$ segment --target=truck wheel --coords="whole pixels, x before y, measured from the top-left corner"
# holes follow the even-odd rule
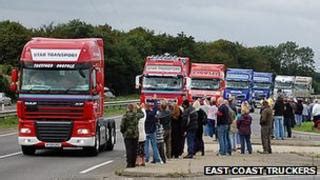
[[[100,137],[99,128],[97,128],[96,133],[95,139],[95,143],[94,147],[85,147],[85,149],[84,149],[88,155],[93,156],[97,156],[100,150]]]
[[[109,136],[108,136],[109,138],[106,145],[106,150],[109,151],[113,150],[114,146],[114,145],[116,142],[116,132],[115,123],[116,122],[112,121],[108,123],[108,130]]]
[[[24,155],[34,155],[36,150],[35,147],[31,146],[21,146],[22,152]]]

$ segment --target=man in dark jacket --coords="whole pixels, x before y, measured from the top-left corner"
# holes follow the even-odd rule
[[[284,122],[283,118],[284,112],[284,105],[282,97],[280,95],[277,100],[275,104],[273,110],[274,108],[274,127],[275,135],[276,139],[284,139]]]
[[[292,107],[290,103],[291,102],[285,101],[284,119],[284,125],[287,132],[287,137],[290,138],[291,138],[292,133],[291,129],[292,127],[292,123],[294,120],[294,112]]]
[[[169,160],[171,157],[172,152],[171,143],[171,118],[170,113],[167,109],[167,104],[168,103],[164,102],[160,105],[160,109],[157,114],[157,118],[158,118],[163,127],[164,133],[164,142],[166,149],[166,155]]]
[[[272,110],[267,101],[263,101],[261,111],[260,126],[261,124],[261,137],[263,149],[263,154],[267,154],[272,153],[271,144],[271,133],[273,118],[273,114]]]
[[[148,162],[149,160],[149,144],[150,142],[152,147],[153,153],[153,163],[160,163],[161,161],[160,156],[157,145],[156,136],[156,126],[157,118],[156,120],[157,105],[158,107],[157,103],[155,103],[153,108],[146,104],[146,113],[145,128],[146,138],[144,150],[145,150],[145,161]]]
[[[229,141],[228,143],[229,137],[228,139],[229,133],[228,135],[229,123],[229,111],[227,105],[226,105],[222,102],[224,101],[223,98],[219,98],[218,100],[218,104],[217,121],[218,140],[219,142],[219,153],[216,155],[222,155],[222,156],[226,155],[227,152],[229,147]]]
[[[135,167],[136,158],[137,154],[137,149],[139,133],[138,127],[139,119],[143,117],[145,117],[140,109],[137,113],[134,106],[136,105],[130,104],[129,103],[127,112],[126,112],[121,121],[120,130],[123,135],[125,144],[126,152],[127,164],[127,168],[130,168]]]
[[[190,105],[188,100],[184,100],[182,105],[184,109],[183,115],[182,116],[184,123],[184,129],[186,133],[188,149],[188,155],[183,158],[193,158],[193,156],[195,153],[195,146],[196,136],[196,132],[198,128],[198,114],[196,110],[191,106]]]

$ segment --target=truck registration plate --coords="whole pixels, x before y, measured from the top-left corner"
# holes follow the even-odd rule
[[[45,143],[45,147],[48,148],[57,148],[62,146],[62,144],[60,143]]]

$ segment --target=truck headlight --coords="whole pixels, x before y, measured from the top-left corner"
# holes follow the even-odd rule
[[[89,134],[89,130],[87,129],[78,129],[77,132],[77,134]]]
[[[31,129],[29,128],[21,128],[20,131],[20,133],[26,134],[30,134],[31,133]]]

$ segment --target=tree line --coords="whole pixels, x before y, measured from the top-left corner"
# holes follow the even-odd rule
[[[132,29],[127,32],[114,29],[109,24],[99,25],[92,25],[80,20],[72,20],[67,23],[43,25],[41,28],[27,28],[17,22],[9,21],[0,21],[0,64],[3,70],[0,70],[0,91],[8,92],[7,87],[8,83],[5,78],[9,73],[11,68],[18,66],[21,52],[25,43],[33,37],[77,38],[81,38],[98,37],[104,39],[105,68],[106,85],[115,91],[117,95],[124,95],[136,92],[134,88],[135,75],[142,73],[145,57],[149,55],[154,55],[168,53],[174,55],[190,57],[192,62],[219,63],[225,64],[229,67],[238,68],[252,68],[256,71],[262,71],[271,72],[275,74],[288,75],[310,76],[314,78],[313,84],[316,92],[320,92],[320,74],[316,73],[314,57],[314,51],[309,47],[301,47],[295,42],[289,41],[276,45],[249,47],[245,46],[238,42],[232,42],[227,40],[221,39],[213,41],[196,41],[193,37],[182,32],[174,36],[166,33],[157,34],[152,30],[140,27]]]

